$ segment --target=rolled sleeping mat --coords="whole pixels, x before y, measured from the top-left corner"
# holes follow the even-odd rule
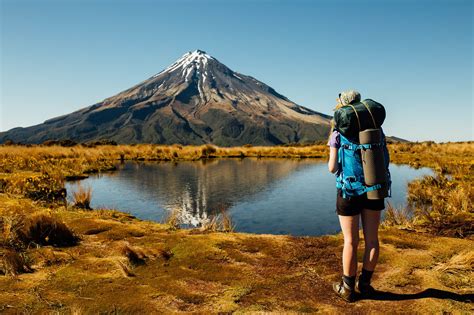
[[[382,188],[367,192],[367,199],[382,199],[388,196],[388,181],[384,158],[383,147],[379,146],[375,146],[369,149],[362,149],[361,151],[362,163],[365,181],[366,186],[372,186],[376,184],[381,184]],[[380,143],[382,140],[382,134],[380,129],[366,129],[366,130],[359,132],[359,140],[360,144]]]

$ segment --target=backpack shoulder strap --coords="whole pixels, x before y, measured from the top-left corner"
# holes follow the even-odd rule
[[[356,116],[359,128],[359,132],[361,130],[361,126],[359,116],[355,108],[352,104],[348,104],[353,110]]]
[[[372,119],[373,124],[375,129],[377,129],[377,127],[374,117],[369,108],[367,104],[363,101],[360,102],[365,106],[369,113]],[[359,125],[360,127],[360,122]]]

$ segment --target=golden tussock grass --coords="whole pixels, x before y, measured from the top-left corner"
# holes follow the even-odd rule
[[[1,244],[5,247],[17,249],[23,248],[25,244],[24,245],[23,231],[25,227],[26,216],[23,214],[14,213],[10,214],[4,214],[0,217],[1,239]]]
[[[118,265],[119,270],[121,270],[124,277],[134,277],[135,275],[135,274],[132,269],[133,269],[128,260],[117,259],[116,261],[117,267]]]
[[[410,182],[408,186],[408,196],[409,210],[405,209],[393,217],[393,211],[387,211],[389,222],[398,221],[403,224],[415,226],[436,234],[463,237],[474,235],[474,192],[473,188],[474,174],[474,142],[436,144],[432,142],[412,143],[396,144],[389,146],[392,163],[405,163],[417,168],[423,166],[433,168],[435,175],[427,176]]]
[[[215,216],[210,216],[210,218],[201,225],[199,229],[202,232],[207,232],[218,231],[219,227],[218,216],[213,215]]]
[[[233,232],[235,229],[235,225],[233,222],[231,217],[224,208],[221,207],[217,214],[210,215],[206,220],[204,220],[198,228],[199,231],[204,232]],[[181,209],[177,208],[169,211],[162,222],[167,225],[169,230],[175,230],[180,229],[183,223],[181,220]]]
[[[0,216],[0,226],[1,230],[0,247],[0,274],[16,276],[18,274],[32,271],[30,264],[30,260],[26,252],[27,245],[25,244],[25,240],[23,236],[23,230],[25,226],[25,216],[18,214],[12,214],[10,215],[4,215]]]
[[[221,207],[218,213],[213,215],[198,228],[202,232],[233,232],[235,229],[235,225],[233,222],[231,217],[224,208]]]
[[[30,260],[25,251],[19,251],[9,248],[5,248],[7,249],[0,250],[0,274],[7,275],[16,276],[22,273],[26,273],[33,272]]]
[[[211,144],[199,145],[180,145],[138,144],[136,145],[108,145],[93,147],[92,148],[79,145],[74,147],[46,146],[39,145],[31,146],[0,146],[0,160],[5,164],[0,168],[0,172],[11,172],[21,170],[41,171],[59,167],[64,173],[74,173],[78,175],[85,173],[91,173],[113,167],[110,161],[117,160],[195,160],[205,158],[234,157],[268,157],[321,158],[328,155],[326,145],[290,146],[253,146],[219,147]]]
[[[120,253],[124,256],[125,256],[132,266],[136,266],[145,264],[146,259],[148,258],[146,254],[143,251],[143,250],[137,247],[134,247],[127,243],[123,243],[120,247]]]
[[[90,204],[92,197],[92,189],[90,186],[86,187],[84,187],[80,184],[79,184],[76,191],[73,192],[73,202],[76,207],[87,210],[91,210]]]
[[[461,288],[474,288],[474,279],[473,275],[474,265],[474,251],[470,249],[461,252],[451,257],[447,262],[438,265],[433,269],[441,274],[441,281],[446,285],[450,287]]]
[[[73,246],[77,244],[80,238],[63,222],[59,219],[49,214],[41,213],[35,213],[26,220],[23,229],[20,230],[20,236],[24,243],[42,245],[49,245],[61,247]]]
[[[235,225],[230,215],[225,211],[221,211],[221,231],[226,232],[233,232],[235,228]]]
[[[168,225],[170,230],[176,230],[180,228],[181,224],[181,223],[179,218],[180,210],[181,209],[175,208],[167,213],[164,218],[162,223]]]
[[[148,259],[147,255],[143,251],[143,250],[137,247],[132,246],[127,242],[123,242],[119,247],[119,252],[125,259],[120,258],[116,260],[117,265],[122,272],[125,277],[135,277],[133,270],[136,266],[144,265],[146,263],[146,259]]]
[[[394,208],[391,203],[387,201],[386,204],[386,209],[384,219],[382,224],[386,226],[391,226],[408,227],[412,226],[412,214],[410,210],[406,207]]]
[[[47,213],[38,212],[31,214],[3,214],[0,219],[0,225],[2,232],[1,244],[6,247],[20,250],[31,246],[42,245],[50,245],[60,247],[76,245],[80,238],[63,222],[54,216]]]

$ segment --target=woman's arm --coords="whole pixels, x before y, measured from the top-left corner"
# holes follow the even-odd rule
[[[328,168],[331,173],[336,173],[338,169],[338,148],[332,147],[330,147],[330,154],[328,164]]]

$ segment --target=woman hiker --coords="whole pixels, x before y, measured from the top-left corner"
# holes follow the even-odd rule
[[[367,191],[360,195],[348,194],[336,185],[337,191],[336,212],[338,216],[344,239],[342,262],[343,275],[341,281],[333,283],[333,289],[337,295],[350,303],[356,300],[356,290],[361,296],[366,297],[374,293],[374,288],[370,285],[372,275],[376,266],[379,254],[379,248],[378,231],[381,214],[381,210],[385,209],[384,199],[367,199]],[[338,100],[335,111],[344,108],[349,113],[357,115],[358,124],[355,128],[359,131],[364,122],[359,120],[372,116],[371,119],[376,127],[376,120],[365,101],[370,101],[381,106],[383,113],[382,123],[385,117],[385,111],[382,105],[371,100],[362,101],[366,109],[362,107],[360,93],[356,91],[347,91],[340,94]],[[330,172],[340,176],[346,166],[337,154],[350,154],[350,152],[341,152],[341,128],[338,128],[337,123],[333,119],[331,134],[328,142],[330,153],[328,168]],[[357,249],[359,241],[359,221],[361,217],[365,244],[365,249],[361,274],[356,283],[357,263]],[[358,104],[359,108],[370,111],[370,115],[357,113],[354,104]],[[346,137],[342,137],[347,148],[347,143],[351,144]],[[387,150],[386,163],[388,173],[388,152]],[[334,114],[335,118],[344,117],[344,116]],[[354,140],[354,146],[360,144]],[[385,137],[383,136],[383,143],[385,146]],[[361,161],[359,152],[359,162]]]

